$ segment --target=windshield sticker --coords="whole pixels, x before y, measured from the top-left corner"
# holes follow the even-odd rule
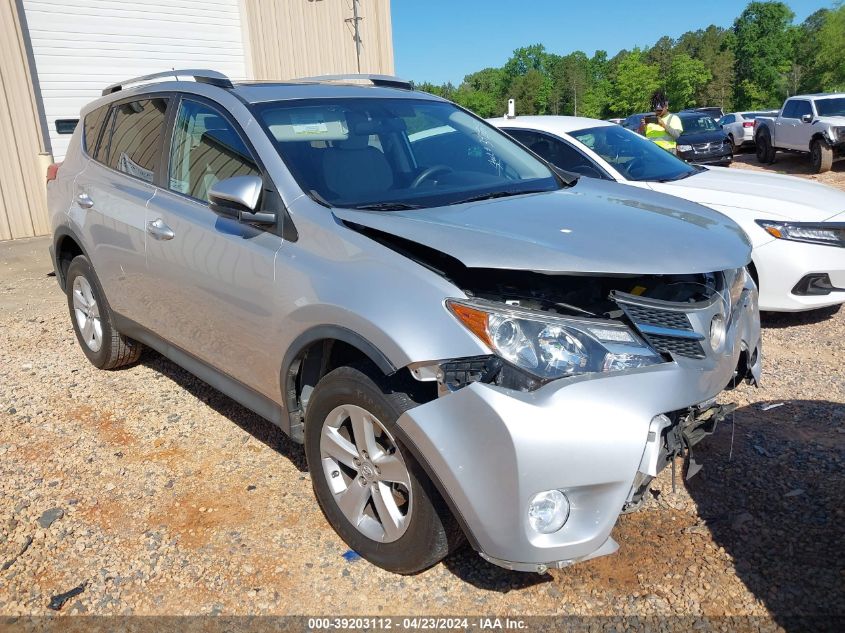
[[[328,127],[322,114],[318,112],[290,112],[290,118],[294,134],[301,135],[328,134]]]

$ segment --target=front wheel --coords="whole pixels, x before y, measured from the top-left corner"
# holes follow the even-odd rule
[[[341,538],[355,551],[375,565],[396,573],[407,574],[419,572],[439,562],[460,542],[460,532],[432,483],[396,434],[396,420],[415,403],[405,394],[389,388],[375,371],[366,373],[358,368],[343,367],[330,372],[318,383],[310,397],[306,414],[305,451],[315,494],[326,518]]]
[[[72,322],[80,347],[90,362],[99,369],[113,369],[136,362],[140,356],[143,348],[141,344],[120,334],[114,327],[107,301],[89,260],[82,254],[72,260],[67,271],[66,286],[68,305]]]
[[[823,140],[817,139],[811,143],[811,159],[813,168],[816,173],[823,173],[831,170],[833,162],[833,150]]]

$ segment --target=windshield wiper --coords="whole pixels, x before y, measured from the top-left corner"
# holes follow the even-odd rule
[[[353,208],[359,210],[389,211],[408,210],[412,210],[421,208],[421,205],[398,202],[380,202],[382,203],[377,203],[354,206]]]
[[[455,205],[486,200],[511,196],[535,193],[540,193],[548,190],[543,189],[539,189],[537,190],[529,190],[521,191],[505,190],[495,191],[474,196],[449,203],[451,205]]]

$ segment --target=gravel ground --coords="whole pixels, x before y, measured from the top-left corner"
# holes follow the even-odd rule
[[[641,511],[621,517],[613,535],[620,544],[619,553],[541,576],[511,573],[488,564],[467,548],[414,578],[393,576],[361,560],[346,560],[347,548],[327,525],[314,501],[302,451],[271,425],[156,354],[147,351],[138,365],[112,373],[94,370],[77,347],[64,300],[50,272],[45,239],[0,244],[0,429],[0,616],[48,614],[51,597],[81,586],[83,591],[63,604],[61,614],[307,614],[311,615],[504,614],[751,616],[752,627],[796,629],[790,617],[845,614],[845,372],[845,310],[764,318],[764,381],[761,389],[743,386],[721,397],[739,406],[733,424],[726,422],[695,453],[705,470],[673,492],[669,468],[658,478]],[[845,185],[840,166],[832,184]]]

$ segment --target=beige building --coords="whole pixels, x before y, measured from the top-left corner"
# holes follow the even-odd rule
[[[124,79],[174,68],[209,68],[223,72],[233,79],[282,79],[323,74],[358,73],[394,74],[390,0],[153,0],[0,0],[0,241],[48,233],[45,193],[46,166],[63,158],[79,108],[99,96],[104,86]]]

